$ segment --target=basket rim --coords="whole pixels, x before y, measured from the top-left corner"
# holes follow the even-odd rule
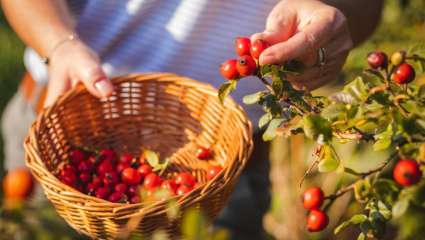
[[[80,84],[62,95],[50,106],[43,109],[32,124],[29,130],[29,133],[24,142],[24,146],[26,154],[25,161],[35,177],[41,182],[41,178],[38,174],[42,175],[60,188],[62,193],[68,193],[86,200],[83,205],[73,203],[64,199],[60,200],[70,205],[74,205],[83,210],[89,210],[95,208],[103,207],[106,212],[110,212],[112,217],[122,212],[122,217],[126,217],[128,210],[135,210],[132,215],[144,215],[149,214],[153,215],[162,214],[167,210],[167,207],[163,208],[171,199],[178,199],[179,206],[184,206],[194,201],[199,201],[207,197],[207,194],[198,194],[208,189],[219,191],[226,186],[225,182],[219,183],[219,176],[224,175],[239,175],[243,167],[238,168],[236,172],[230,173],[226,170],[221,172],[213,181],[209,181],[201,184],[188,194],[180,197],[175,197],[160,201],[156,201],[152,203],[140,203],[136,204],[124,203],[114,203],[101,199],[87,195],[63,183],[52,173],[48,170],[41,157],[39,150],[37,134],[43,127],[41,123],[46,118],[66,101],[79,94],[84,94],[88,93],[87,88]],[[111,78],[112,84],[117,84],[137,78],[136,82],[147,81],[153,81],[168,82],[179,85],[194,87],[199,91],[212,96],[217,96],[217,90],[210,84],[200,82],[190,78],[171,73],[151,72],[153,73],[136,73],[118,76]],[[253,129],[252,124],[243,108],[236,103],[230,96],[225,100],[224,105],[238,115],[239,119],[243,124],[244,141],[247,147],[243,153],[241,151],[238,155],[242,156],[241,160],[245,165],[253,149],[253,139],[252,141]],[[143,211],[148,207],[154,210],[160,209],[163,211]],[[53,191],[48,189],[42,184],[45,191]],[[212,185],[219,185],[214,188],[209,187]],[[228,177],[226,181],[231,181]],[[108,211],[105,207],[110,207]]]

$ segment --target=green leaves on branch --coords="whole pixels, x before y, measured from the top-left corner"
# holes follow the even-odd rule
[[[229,80],[229,81],[221,85],[218,92],[218,96],[221,103],[224,103],[225,98],[236,89],[238,81],[236,80]]]
[[[317,114],[308,114],[310,115],[305,115],[303,118],[303,126],[305,135],[309,138],[316,141],[321,142],[327,142],[331,140],[332,136],[332,131],[330,122],[321,116]]]
[[[286,120],[282,118],[276,118],[271,120],[266,130],[263,134],[263,137],[262,137],[264,141],[269,141],[273,139],[276,135],[276,132],[277,128],[281,126],[281,124]]]
[[[375,135],[375,140],[376,140],[373,146],[373,149],[376,151],[384,150],[391,146],[391,142],[392,144],[393,129],[392,124],[389,124],[387,128],[384,132]]]
[[[363,214],[358,214],[353,216],[348,220],[343,222],[338,226],[334,229],[334,234],[337,234],[346,228],[351,225],[355,225],[360,224],[366,221],[367,220],[367,216]]]
[[[334,171],[339,167],[340,163],[340,161],[335,151],[332,146],[325,144],[321,146],[320,156],[319,156],[321,160],[320,161],[318,165],[318,168],[319,172],[330,172]]]

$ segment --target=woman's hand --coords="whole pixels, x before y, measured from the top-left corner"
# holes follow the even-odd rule
[[[296,86],[302,88],[314,89],[323,85],[335,79],[340,71],[353,44],[346,18],[340,10],[316,0],[283,0],[278,3],[269,15],[267,22],[265,31],[261,33],[257,33],[252,36],[251,40],[262,39],[273,45],[262,53],[259,60],[261,65],[268,64],[278,64],[286,61],[295,59],[303,62],[305,68],[302,74],[296,76],[292,75],[287,78]],[[320,48],[325,48],[325,65],[319,66],[318,52]]]
[[[109,96],[113,90],[113,86],[102,69],[99,58],[96,53],[81,41],[78,39],[67,41],[54,51],[50,57],[50,61],[48,69],[49,79],[46,99],[44,105],[47,106],[51,105],[59,95],[65,92],[80,82],[84,84],[90,93],[99,98]]]

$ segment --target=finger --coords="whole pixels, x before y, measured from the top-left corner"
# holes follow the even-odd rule
[[[273,14],[270,15],[267,21],[266,29],[263,32],[254,34],[251,37],[251,41],[253,42],[258,39],[261,39],[267,42],[271,45],[273,45],[279,42],[286,41],[295,33],[296,29],[296,20],[295,15],[290,14],[280,14],[279,15]]]
[[[62,77],[52,77],[49,81],[47,89],[46,97],[44,103],[44,107],[46,107],[51,106],[58,97],[60,95],[65,92],[70,88],[70,84],[69,80],[65,77],[61,76]]]
[[[264,51],[260,57],[260,65],[269,64],[277,64],[282,63],[289,60],[296,59],[313,51],[328,41],[329,41],[333,34],[333,27],[332,18],[324,17],[320,17],[322,18],[315,19],[304,27],[297,33],[286,41],[274,45],[268,48]]]
[[[102,97],[106,97],[111,95],[113,91],[113,85],[107,77],[100,65],[95,61],[90,62],[86,62],[86,64],[82,64],[76,73],[76,78],[80,80],[86,87],[89,92],[95,96],[100,98]]]

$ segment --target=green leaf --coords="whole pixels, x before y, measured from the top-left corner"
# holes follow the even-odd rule
[[[383,132],[379,134],[375,135],[376,142],[374,143],[373,147],[374,151],[378,151],[386,149],[390,146],[392,142],[393,130],[392,124],[389,124],[386,130]]]
[[[393,205],[392,210],[392,214],[394,218],[400,218],[407,210],[409,206],[410,200],[406,198],[402,198]]]
[[[237,80],[230,80],[226,83],[221,85],[218,91],[218,96],[221,103],[223,103],[225,98],[232,92],[235,90],[238,82]]]
[[[244,96],[242,100],[243,100],[243,103],[248,105],[257,103],[264,97],[265,93],[266,92],[260,91],[258,92]]]
[[[273,139],[276,135],[276,130],[285,120],[282,118],[274,118],[276,119],[272,119],[269,124],[267,129],[266,130],[263,135],[263,140],[265,141],[269,141]]]
[[[344,229],[350,225],[355,224],[359,224],[367,220],[367,216],[363,214],[359,214],[352,216],[351,219],[343,222],[337,227],[335,228],[334,233],[335,234],[337,234]]]
[[[319,137],[323,138],[324,143],[332,139],[332,133],[331,126],[330,122],[321,116],[317,114],[308,114],[310,115],[305,115],[303,118],[303,124],[305,135],[309,138],[317,141]]]
[[[363,202],[369,199],[371,190],[371,184],[369,179],[367,177],[366,179],[360,180],[357,181],[354,186],[354,195],[357,201]]]
[[[284,87],[283,79],[278,75],[273,75],[272,80],[272,87],[275,93],[278,98],[282,95]]]
[[[150,150],[144,150],[144,152],[143,153],[146,158],[147,162],[148,160],[149,165],[151,165],[154,169],[159,163],[159,155],[156,153]]]
[[[261,74],[263,77],[268,75],[271,71],[271,65],[267,64],[266,65],[262,65],[260,69]]]
[[[258,128],[263,128],[266,124],[270,122],[272,118],[272,114],[270,113],[265,113],[259,120],[258,126],[260,127]]]
[[[398,196],[399,190],[397,186],[394,181],[387,179],[380,178],[374,183],[373,188],[374,195],[380,200],[387,204],[393,204],[396,200]]]
[[[345,104],[341,103],[334,103],[336,104],[332,104],[323,109],[321,113],[322,117],[323,117],[329,120],[338,119],[341,117],[343,117],[345,112],[346,112],[346,108]]]
[[[357,240],[366,240],[366,235],[364,233],[360,233],[357,238]]]
[[[318,168],[319,172],[331,172],[336,170],[340,164],[340,162],[334,151],[331,146],[325,144],[324,146],[323,144],[321,151],[322,158],[318,165]]]
[[[343,91],[349,94],[356,99],[361,101],[365,101],[367,99],[368,95],[368,88],[367,86],[364,82],[362,77],[357,77],[355,80],[349,83],[344,87]]]

